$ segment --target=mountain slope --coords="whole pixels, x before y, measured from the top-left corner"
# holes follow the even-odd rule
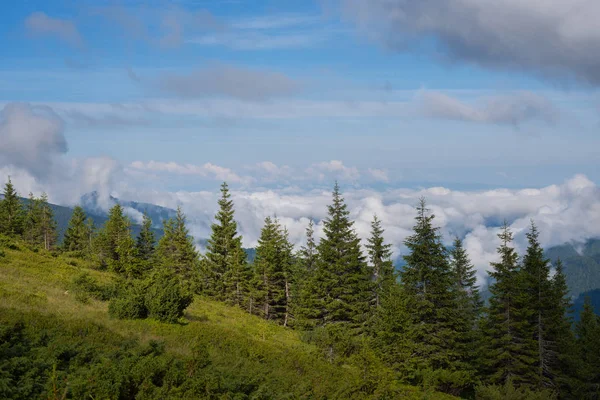
[[[2,239],[0,247],[0,355],[4,368],[0,378],[0,398],[60,397],[63,392],[75,398],[223,398],[356,398],[425,398],[419,389],[398,384],[380,367],[366,363],[361,370],[351,365],[337,365],[326,362],[315,347],[301,341],[298,333],[247,314],[238,309],[197,296],[186,312],[185,321],[179,324],[165,324],[150,320],[113,320],[108,317],[106,302],[91,300],[82,303],[72,291],[72,278],[85,271],[106,285],[114,278],[110,273],[91,270],[85,261],[61,256],[55,257],[46,252],[31,252],[21,243]],[[448,399],[452,396],[430,393],[428,399]],[[25,392],[15,394],[10,391],[16,388]]]

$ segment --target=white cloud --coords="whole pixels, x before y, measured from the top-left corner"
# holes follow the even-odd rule
[[[209,177],[221,181],[226,181],[232,183],[239,183],[248,184],[254,180],[250,177],[244,177],[240,176],[228,168],[220,166],[210,163],[206,163],[202,165],[188,164],[183,164],[172,162],[148,161],[149,162],[135,161],[129,165],[133,170],[156,172],[161,172],[184,175],[198,175],[204,177]]]
[[[355,181],[360,178],[360,174],[357,168],[345,166],[341,160],[332,160],[331,161],[316,163],[309,167],[306,171],[309,176],[315,176],[320,181],[327,179],[338,179],[346,181]]]
[[[384,182],[389,182],[389,178],[387,170],[383,169],[371,168],[369,168],[368,171],[372,178],[377,181]]]
[[[8,103],[0,112],[0,164],[11,165],[24,169],[35,176],[44,178],[55,172],[54,168],[57,158],[67,152],[67,143],[63,133],[64,129],[64,122],[50,107],[36,106],[24,103]]]

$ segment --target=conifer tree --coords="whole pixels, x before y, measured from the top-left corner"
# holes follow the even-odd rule
[[[245,251],[239,246],[228,253],[227,265],[229,266],[223,277],[223,281],[225,293],[224,300],[228,303],[246,309],[252,314],[253,303],[254,299],[250,297],[250,282],[252,278],[252,272],[248,264]]]
[[[237,224],[234,218],[234,211],[233,204],[227,183],[221,184],[221,197],[218,203],[220,208],[215,217],[216,221],[211,226],[212,232],[207,245],[207,249],[203,263],[203,284],[205,292],[210,295],[219,300],[225,300],[227,297],[227,288],[225,284],[225,277],[231,268],[234,260],[239,260],[242,256],[245,257],[245,253],[242,248],[242,241],[237,231]],[[239,255],[236,257],[232,256],[235,254]]]
[[[137,271],[130,271],[134,267],[136,254],[135,253],[135,243],[131,235],[131,227],[129,219],[125,216],[123,208],[120,204],[115,204],[109,211],[109,215],[108,219],[96,238],[95,249],[101,265],[107,267],[115,272],[131,274],[132,272],[137,273]]]
[[[506,222],[498,235],[501,241],[498,251],[501,261],[491,264],[493,271],[488,272],[493,281],[489,288],[491,295],[483,326],[483,347],[481,361],[484,373],[488,383],[503,385],[512,380],[516,384],[522,383],[524,379],[522,375],[524,371],[530,370],[532,359],[527,353],[523,339],[530,339],[521,337],[523,319],[519,308],[517,299],[520,294],[518,255],[512,245],[513,235]]]
[[[580,314],[580,319],[576,325],[575,331],[577,338],[577,354],[580,359],[581,364],[579,372],[579,378],[582,384],[578,392],[578,397],[582,399],[596,399],[600,398],[600,318],[595,313],[589,296],[586,295],[583,308]]]
[[[68,251],[82,251],[89,247],[89,229],[86,225],[86,220],[87,218],[84,209],[79,205],[74,207],[69,223],[64,235],[63,244],[64,249]]]
[[[460,319],[457,315],[457,298],[454,286],[453,276],[439,232],[439,228],[433,226],[434,215],[429,213],[423,197],[418,206],[414,233],[410,236],[404,242],[410,253],[404,257],[406,264],[400,273],[401,280],[409,307],[409,324],[406,334],[410,356],[406,359],[405,366],[407,373],[418,378],[433,371],[440,376],[446,374],[449,385],[458,387],[469,384],[471,378],[465,370],[464,361],[458,348]]]
[[[286,227],[284,227],[282,233],[281,241],[282,241],[281,255],[284,278],[285,298],[285,310],[283,322],[283,326],[287,326],[292,324],[292,320],[295,319],[295,311],[294,303],[296,300],[293,294],[295,289],[294,288],[297,284],[296,278],[298,275],[296,271],[297,263],[294,256],[294,247],[289,238],[289,233]]]
[[[295,319],[294,324],[299,327],[310,328],[311,322],[316,319],[314,311],[316,307],[315,301],[317,300],[314,295],[312,286],[317,283],[313,276],[315,272],[318,257],[317,246],[314,236],[314,224],[311,218],[306,229],[306,244],[301,247],[296,257],[297,264],[294,271],[295,275],[294,280],[295,284],[292,289],[293,296],[294,300],[292,304]]]
[[[519,379],[531,385],[541,387],[552,387],[550,366],[552,356],[551,348],[553,344],[548,334],[551,327],[549,317],[553,298],[552,293],[552,285],[550,279],[550,262],[545,257],[539,241],[539,231],[532,220],[529,232],[527,233],[528,245],[520,273],[520,291],[517,297],[517,317],[522,318],[519,322],[519,333],[523,351],[520,358],[525,361],[521,370]],[[524,366],[533,358],[531,369]]]
[[[277,220],[266,216],[256,250],[256,257],[254,263],[254,273],[253,282],[254,296],[258,313],[265,319],[283,322],[285,317],[286,304],[285,287],[285,270],[283,252],[283,244],[281,228]]]
[[[40,201],[34,197],[33,193],[30,193],[25,209],[23,228],[23,238],[32,245],[36,246],[41,244],[40,239],[40,233],[41,212]]]
[[[55,246],[58,237],[57,230],[57,224],[54,217],[54,213],[48,202],[48,198],[46,193],[43,192],[39,200],[40,208],[40,221],[39,226],[41,241],[45,250],[49,250]]]
[[[305,290],[306,298],[302,300],[304,304],[303,310],[309,311],[302,316],[308,326],[323,326],[331,324],[342,324],[351,329],[360,328],[368,321],[371,310],[369,302],[372,294],[371,272],[366,263],[360,247],[360,242],[353,227],[353,222],[349,218],[349,212],[340,191],[338,183],[334,186],[332,204],[328,206],[328,216],[324,221],[324,236],[317,247],[318,255],[315,270],[309,279]]]
[[[143,217],[142,227],[139,234],[137,238],[136,244],[137,252],[139,258],[144,261],[149,261],[153,257],[155,250],[156,245],[156,241],[154,233],[152,229],[152,221],[146,212]]]
[[[172,269],[183,279],[191,283],[196,279],[198,260],[198,255],[192,238],[185,224],[186,218],[179,206],[175,218],[165,221],[163,226],[164,234],[160,240],[157,249],[157,254],[162,265]]]
[[[24,218],[25,214],[19,197],[9,176],[7,183],[5,185],[3,194],[4,198],[0,203],[0,233],[8,235],[21,235],[23,231]]]
[[[371,226],[371,236],[368,238],[366,246],[372,271],[372,277],[374,284],[374,293],[372,302],[379,308],[381,295],[395,282],[395,273],[393,264],[391,259],[392,253],[391,248],[391,244],[386,244],[383,237],[384,230],[381,225],[381,222],[375,214]]]
[[[549,300],[547,320],[548,329],[546,333],[548,345],[548,373],[554,390],[563,398],[572,397],[577,385],[577,359],[574,333],[571,328],[573,324],[571,315],[572,309],[572,304],[563,268],[562,262],[559,258],[556,262],[556,270],[551,280],[551,296]]]

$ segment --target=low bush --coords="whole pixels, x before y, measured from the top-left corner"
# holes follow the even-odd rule
[[[145,298],[149,316],[163,322],[175,323],[182,317],[185,309],[192,303],[193,299],[192,293],[184,288],[175,274],[166,269],[162,268],[153,274],[150,279],[151,283],[146,294]]]
[[[120,319],[142,319],[148,317],[148,309],[145,303],[145,285],[141,282],[133,282],[126,288],[119,288],[119,294],[110,301],[108,309],[110,317]]]
[[[85,303],[91,298],[102,301],[106,301],[116,296],[116,292],[117,290],[115,285],[102,285],[93,277],[88,272],[83,272],[75,277],[72,281],[70,288],[71,291],[75,296],[77,300]]]

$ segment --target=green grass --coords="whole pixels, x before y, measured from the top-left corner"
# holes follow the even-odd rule
[[[323,359],[316,347],[301,340],[299,333],[249,315],[241,310],[197,296],[179,324],[166,324],[151,320],[116,320],[108,317],[108,303],[91,299],[84,303],[76,299],[71,287],[73,278],[85,271],[103,284],[109,284],[116,278],[110,273],[93,270],[87,261],[60,255],[56,257],[47,252],[34,252],[18,242],[15,250],[2,245],[0,260],[0,325],[18,325],[19,321],[25,324],[30,343],[38,343],[39,331],[50,332],[73,346],[93,346],[98,361],[110,357],[101,352],[123,347],[133,339],[140,349],[156,341],[163,343],[167,359],[186,365],[193,360],[198,348],[206,349],[210,363],[202,372],[202,394],[194,398],[382,398],[449,399],[453,397],[435,393],[426,393],[417,388],[400,384],[392,378],[391,372],[380,365],[359,367],[346,364],[331,364]],[[67,397],[73,396],[83,375],[71,365],[62,368],[66,386],[71,387]],[[173,389],[177,385],[173,384],[170,390],[145,396],[138,394],[136,398],[177,398],[183,396],[183,386]],[[72,342],[68,340],[74,332],[86,331],[89,326],[93,334],[82,335]],[[50,376],[44,387],[44,399],[53,393]],[[0,395],[2,388],[2,361],[0,357]],[[44,362],[46,375],[51,363]],[[88,391],[101,390],[79,385]],[[49,355],[47,359],[54,360],[58,356]],[[215,386],[206,382],[221,382]],[[194,372],[185,379],[193,379]],[[173,373],[166,369],[165,376]],[[205,378],[209,372],[212,380]],[[84,363],[80,368],[89,368]]]

